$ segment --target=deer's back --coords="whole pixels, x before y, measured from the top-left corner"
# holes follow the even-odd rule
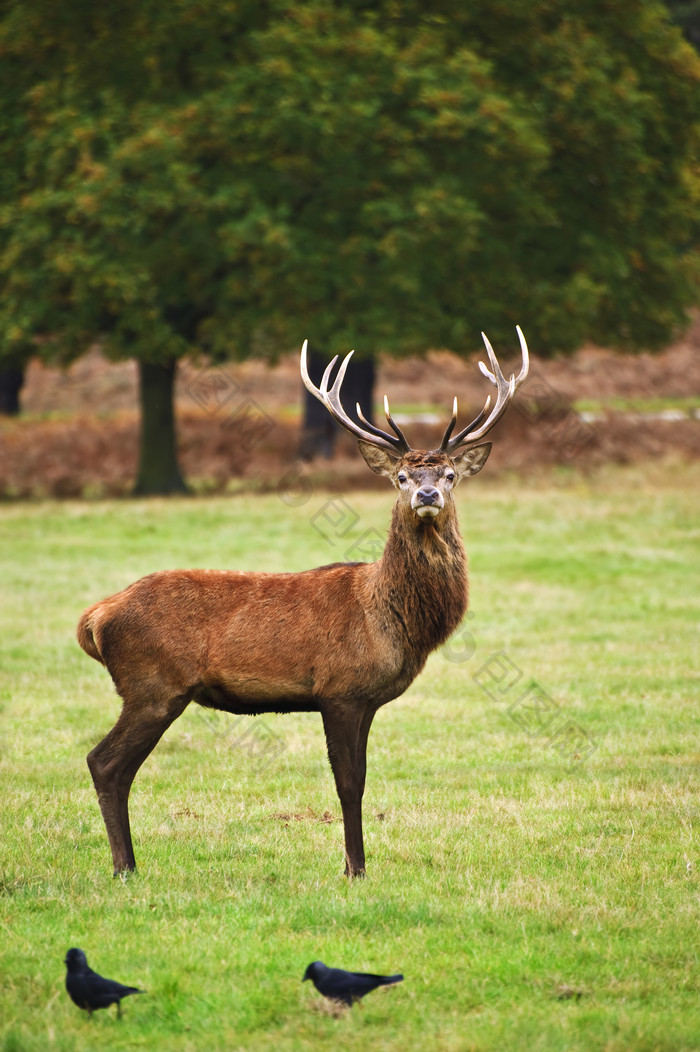
[[[322,698],[348,696],[389,699],[401,692],[416,673],[407,674],[399,631],[385,616],[380,619],[368,600],[374,564],[337,564],[304,572],[276,574],[209,570],[179,570],[154,573],[87,609],[80,621],[77,638],[85,651],[106,665],[122,697],[141,692],[189,694],[203,703],[234,711],[252,708],[316,708]]]

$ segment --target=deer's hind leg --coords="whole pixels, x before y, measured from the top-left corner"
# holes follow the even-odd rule
[[[115,874],[136,869],[129,822],[128,803],[130,789],[137,772],[167,729],[186,707],[190,699],[181,695],[162,701],[145,704],[131,704],[125,699],[121,714],[115,725],[107,735],[89,754],[87,759],[110,843]]]

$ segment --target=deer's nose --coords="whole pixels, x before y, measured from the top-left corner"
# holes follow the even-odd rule
[[[411,499],[411,507],[421,519],[431,519],[436,517],[444,506],[444,498],[438,489],[433,486],[426,485],[415,491]]]
[[[435,487],[429,486],[420,488],[415,495],[417,503],[421,505],[432,505],[436,503],[440,503],[440,493]]]

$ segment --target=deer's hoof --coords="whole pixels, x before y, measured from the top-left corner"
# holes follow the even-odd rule
[[[366,876],[366,871],[364,867],[352,867],[346,865],[345,875],[348,879],[352,879],[359,878],[364,879]]]
[[[136,875],[137,871],[135,866],[125,866],[120,868],[116,866],[113,872],[113,879],[120,878],[123,882]]]

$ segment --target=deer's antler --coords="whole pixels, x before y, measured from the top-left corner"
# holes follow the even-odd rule
[[[508,381],[504,377],[492,347],[486,335],[482,332],[482,337],[484,341],[491,366],[491,371],[480,361],[479,366],[481,371],[497,389],[497,396],[495,406],[490,410],[491,396],[487,397],[484,407],[476,418],[454,437],[450,437],[457,421],[457,398],[454,399],[452,416],[444,434],[440,450],[451,456],[460,446],[474,444],[490,431],[503,414],[517,389],[526,380],[529,369],[529,355],[525,339],[519,325],[517,331],[522,353],[522,366],[517,378],[513,374]]]
[[[397,458],[411,449],[403,433],[390,415],[388,399],[384,396],[384,407],[387,420],[395,435],[388,434],[367,421],[357,403],[356,409],[364,428],[349,417],[343,408],[340,399],[340,391],[348,365],[354,351],[350,351],[341,363],[332,386],[328,386],[331,374],[338,359],[337,354],[328,365],[318,388],[313,383],[309,377],[306,358],[308,341],[304,341],[301,353],[300,367],[302,380],[307,390],[321,402],[336,421],[355,437],[385,450]]]

